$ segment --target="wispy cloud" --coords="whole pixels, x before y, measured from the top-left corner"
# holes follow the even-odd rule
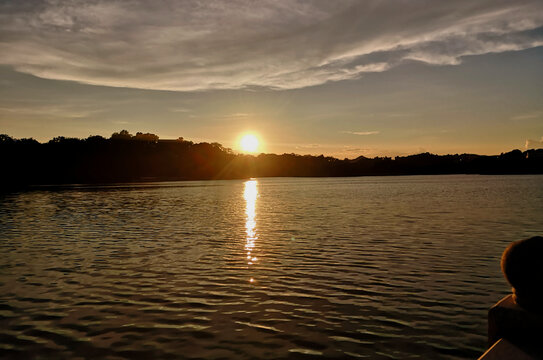
[[[234,113],[227,115],[227,117],[238,118],[245,118],[251,116],[251,114],[249,113]]]
[[[343,133],[355,135],[363,135],[361,136],[370,135],[378,134],[381,132],[379,131],[340,131],[340,133]]]
[[[460,0],[452,2],[427,0],[417,1],[341,1],[263,0],[257,4],[241,0],[217,1],[132,0],[128,1],[84,0],[28,0],[0,2],[0,35],[2,39],[0,64],[12,66],[18,71],[45,78],[69,80],[98,85],[180,91],[251,88],[293,89],[360,77],[367,73],[386,71],[407,59],[438,65],[453,65],[461,63],[463,56],[519,50],[543,45],[543,34],[536,29],[543,27],[543,2],[539,0]]]
[[[537,140],[527,139],[525,143],[525,148],[528,149],[543,149],[543,136],[539,141]]]
[[[543,119],[543,111],[537,111],[533,112],[525,113],[511,117],[511,120],[518,121],[527,120],[531,120],[541,118]]]
[[[255,116],[256,115],[251,113],[235,112],[237,113],[233,113],[225,114],[221,116],[218,117],[222,119],[238,120],[250,118],[251,116]]]
[[[101,109],[89,108],[82,106],[45,104],[41,105],[33,104],[30,106],[26,105],[13,105],[4,107],[0,107],[0,112],[7,113],[24,115],[39,116],[62,118],[69,118],[73,119],[82,118],[86,118],[104,111]]]
[[[177,107],[175,108],[170,108],[169,111],[179,113],[188,113],[192,112],[192,110],[187,108],[183,108]]]
[[[299,144],[294,147],[297,149],[309,149],[311,150],[321,148],[324,146],[320,144]]]

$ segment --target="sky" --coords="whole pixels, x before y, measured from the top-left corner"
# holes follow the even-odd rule
[[[468,153],[497,154],[515,149],[543,148],[543,0],[451,0],[312,1],[278,0],[179,1],[167,0],[48,0],[0,1],[0,132],[18,138],[31,137],[43,142],[57,136],[86,138],[91,135],[108,136],[122,129],[154,133],[163,139],[183,137],[196,142],[218,142],[238,152],[240,136],[250,131],[259,137],[262,152],[328,155],[343,158],[404,155],[425,152],[440,154]]]

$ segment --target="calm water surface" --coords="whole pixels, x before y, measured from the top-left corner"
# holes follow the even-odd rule
[[[269,358],[474,359],[486,348],[486,309],[510,291],[499,270],[499,257],[508,242],[543,233],[543,176],[412,176],[408,177],[317,178],[282,178],[241,181],[214,181],[52,188],[0,195],[0,353],[3,358],[77,359],[173,358]]]

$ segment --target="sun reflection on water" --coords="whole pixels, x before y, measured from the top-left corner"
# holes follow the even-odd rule
[[[258,196],[257,184],[257,180],[249,180],[244,183],[245,185],[244,194],[244,198],[246,202],[246,240],[245,249],[247,256],[247,261],[248,265],[253,265],[258,259],[254,256],[253,251],[255,243],[258,238],[256,231],[256,222],[255,218],[256,214],[256,200]],[[251,277],[250,281],[251,283],[255,280]]]

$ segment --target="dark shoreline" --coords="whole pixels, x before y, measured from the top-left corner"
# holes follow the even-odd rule
[[[521,151],[515,150],[494,156],[469,154],[437,155],[426,153],[406,156],[366,158],[362,156],[355,159],[339,159],[332,157],[290,154],[269,154],[251,155],[237,154],[217,143],[195,143],[181,139],[176,140],[138,139],[133,137],[127,139],[105,138],[93,136],[86,139],[57,138],[42,144],[32,139],[13,139],[6,135],[2,135],[0,146],[3,174],[0,180],[0,188],[4,190],[26,189],[33,185],[104,184],[196,180],[219,180],[276,177],[332,177],[476,174],[484,175],[543,174],[543,149]]]

